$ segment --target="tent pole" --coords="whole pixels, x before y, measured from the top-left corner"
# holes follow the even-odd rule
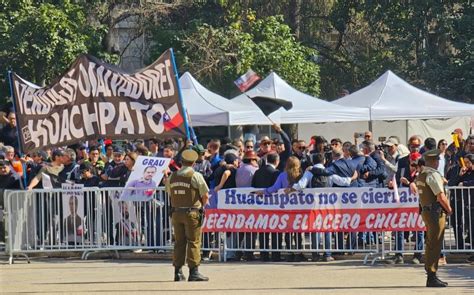
[[[232,139],[231,134],[231,127],[232,126],[228,125],[228,136],[231,140]]]
[[[409,129],[408,120],[406,120],[406,143],[408,143],[409,135]]]

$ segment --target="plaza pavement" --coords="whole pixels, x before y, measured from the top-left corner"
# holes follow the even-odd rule
[[[203,264],[199,270],[210,277],[210,282],[173,282],[173,269],[169,261],[150,259],[119,260],[115,259],[106,259],[82,261],[77,259],[53,258],[34,258],[29,265],[23,260],[18,260],[11,266],[4,258],[0,262],[0,294],[70,294],[74,293],[97,294],[274,294],[403,294],[411,293],[466,294],[474,294],[474,266],[466,263],[449,264],[442,267],[439,273],[440,277],[449,282],[450,287],[440,289],[424,288],[425,277],[422,265],[411,265],[391,266],[380,264],[373,266],[364,266],[360,260],[341,260],[328,263],[319,262],[291,263],[230,262],[224,263],[214,262]],[[188,270],[184,269],[187,277]]]

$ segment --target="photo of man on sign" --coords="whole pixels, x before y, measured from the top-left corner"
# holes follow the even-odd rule
[[[136,161],[131,174],[125,186],[125,188],[119,200],[126,201],[148,201],[152,200],[156,188],[160,182],[163,176],[163,171],[168,167],[170,159],[154,157],[139,156]]]

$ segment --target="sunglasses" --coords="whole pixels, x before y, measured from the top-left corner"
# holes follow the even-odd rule
[[[441,145],[447,145],[447,143],[446,142],[442,142],[442,143],[439,144]]]
[[[297,148],[300,150],[304,150],[307,148],[305,146],[301,146]]]

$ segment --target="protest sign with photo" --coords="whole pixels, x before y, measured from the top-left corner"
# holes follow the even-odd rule
[[[138,225],[136,213],[135,206],[133,202],[122,201],[112,197],[113,215],[113,233],[115,244],[122,245],[138,245],[140,237],[140,229]]]
[[[159,185],[164,175],[164,171],[167,169],[171,159],[166,158],[139,156],[135,162],[132,172],[129,177],[124,190],[120,198],[123,201],[148,201],[152,200],[157,186]]]
[[[258,195],[253,188],[222,189],[210,198],[210,204],[206,212],[206,218],[203,224],[203,231],[242,232],[352,232],[409,231],[421,231],[425,229],[418,207],[419,197],[405,188],[398,190],[398,197],[393,190],[382,188],[330,188],[308,189],[287,194],[282,191],[267,195]]]
[[[184,114],[179,97],[179,91],[172,59],[172,50],[167,50],[161,57],[148,67],[134,74],[126,73],[89,55],[81,55],[65,73],[54,83],[46,87],[40,87],[29,82],[13,73],[12,80],[20,142],[23,152],[28,153],[42,148],[67,145],[103,136],[112,139],[124,139],[185,137]]]
[[[61,188],[63,192],[62,194],[63,212],[64,219],[63,220],[63,238],[68,242],[73,242],[77,243],[82,241],[84,234],[84,205],[83,184],[75,184],[63,183]]]

